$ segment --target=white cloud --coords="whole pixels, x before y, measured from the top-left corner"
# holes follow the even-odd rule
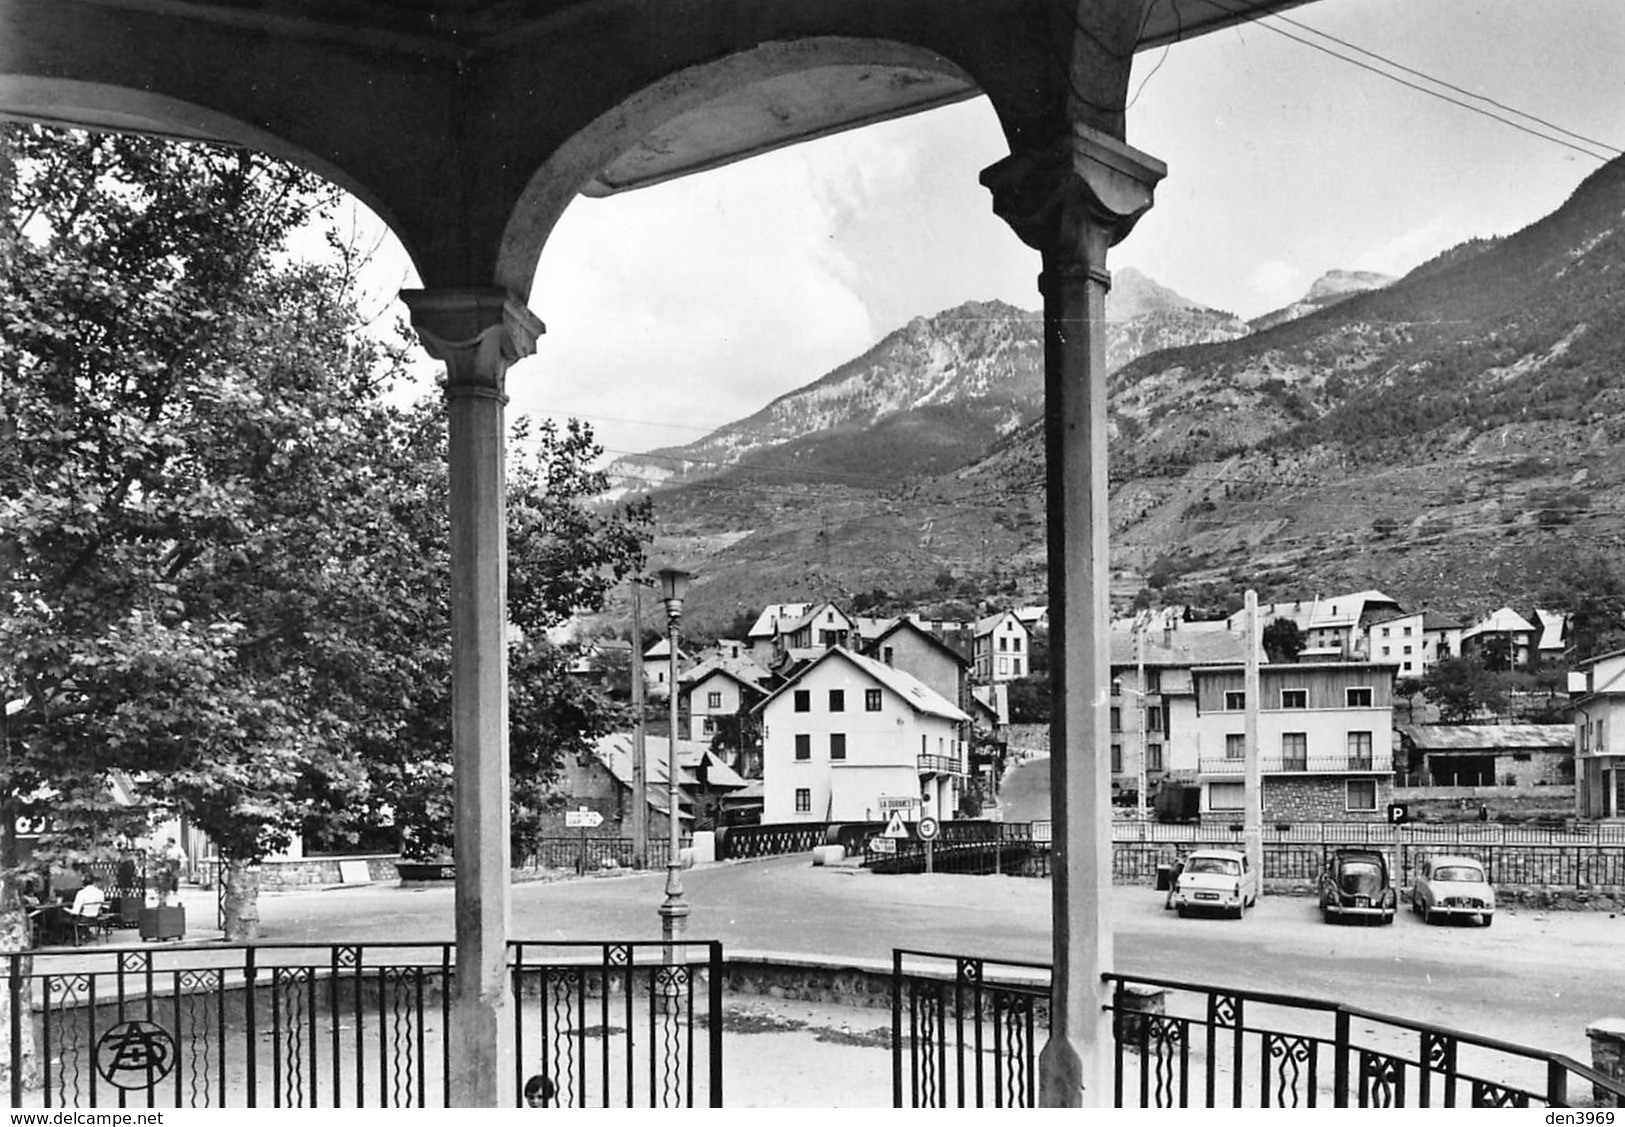
[[[1248,278],[1248,284],[1251,290],[1267,300],[1272,308],[1294,301],[1306,292],[1307,285],[1303,271],[1297,265],[1273,259],[1255,266]]]
[[[1445,221],[1439,217],[1434,217],[1421,224],[1403,232],[1383,244],[1368,251],[1358,259],[1358,269],[1393,275],[1402,275],[1462,239],[1447,234]]]

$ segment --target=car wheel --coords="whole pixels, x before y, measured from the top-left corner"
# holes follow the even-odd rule
[[[1322,905],[1321,912],[1323,923],[1329,924],[1333,922],[1334,917],[1333,913],[1329,907]]]
[[[1176,910],[1178,917],[1182,919],[1187,918],[1187,908],[1183,905],[1176,906]]]
[[[1393,924],[1396,915],[1395,911],[1389,911],[1383,916],[1382,921],[1385,926]]]
[[[1237,920],[1244,919],[1245,904],[1238,904],[1233,910],[1233,918]]]
[[[1490,927],[1493,921],[1493,915],[1487,913],[1482,916],[1482,926],[1486,928]]]
[[[1422,923],[1429,924],[1433,923],[1431,910],[1424,904],[1421,910]]]

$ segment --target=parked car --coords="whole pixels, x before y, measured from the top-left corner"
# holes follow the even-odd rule
[[[1456,855],[1427,856],[1421,861],[1412,889],[1411,908],[1426,924],[1441,919],[1478,917],[1483,926],[1491,926],[1495,907],[1495,894],[1485,875],[1482,863],[1475,858]]]
[[[1178,914],[1183,917],[1193,910],[1207,910],[1225,912],[1239,919],[1246,908],[1256,903],[1258,891],[1258,876],[1243,853],[1219,849],[1198,849],[1188,855],[1177,879],[1172,899]]]
[[[1326,922],[1351,916],[1366,921],[1375,919],[1384,924],[1392,923],[1397,911],[1397,894],[1392,884],[1386,858],[1380,851],[1366,849],[1337,849],[1330,857],[1319,881],[1321,913]]]

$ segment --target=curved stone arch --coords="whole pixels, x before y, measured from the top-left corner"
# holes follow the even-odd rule
[[[159,137],[179,141],[233,145],[258,151],[308,170],[354,196],[374,212],[400,238],[400,229],[386,204],[362,182],[338,166],[277,135],[222,112],[169,95],[129,86],[91,83],[79,80],[0,73],[0,104],[12,116],[47,125]]]
[[[936,50],[885,38],[816,37],[764,43],[701,65],[675,72],[640,90],[571,136],[533,173],[515,205],[502,236],[497,261],[497,283],[519,293],[528,293],[546,240],[565,210],[609,165],[666,124],[755,83],[825,70],[868,68],[883,79],[924,71],[972,87],[963,97],[979,93],[977,81],[968,70]],[[785,144],[821,135],[815,132]]]

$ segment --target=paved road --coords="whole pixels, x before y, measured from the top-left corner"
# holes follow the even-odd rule
[[[1625,921],[1602,913],[1502,913],[1491,928],[1425,926],[1404,913],[1390,928],[1323,925],[1311,899],[1269,897],[1243,921],[1177,918],[1150,889],[1120,886],[1112,891],[1117,969],[1202,983],[1330,998],[1590,1059],[1584,1027],[1597,1018],[1625,1015],[1625,968],[1617,953],[1625,937]],[[684,874],[692,912],[689,936],[722,939],[727,948],[887,960],[895,947],[1045,962],[1049,961],[1049,881],[951,875],[882,876],[846,869],[813,868],[804,856],[714,866]],[[263,897],[262,934],[266,941],[446,940],[453,934],[450,890],[377,887]],[[641,874],[514,886],[513,936],[530,939],[658,939],[662,874]]]

